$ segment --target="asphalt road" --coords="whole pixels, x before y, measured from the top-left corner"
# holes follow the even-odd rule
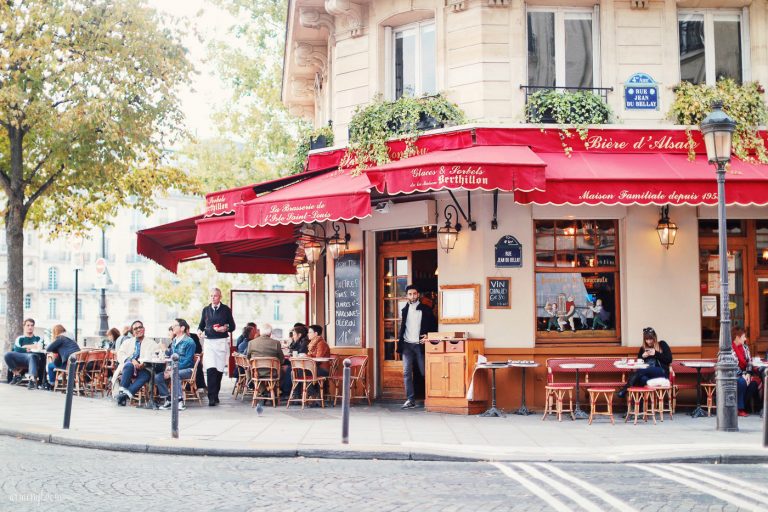
[[[580,510],[705,511],[768,510],[768,465],[744,465],[477,463],[301,459],[260,459],[193,457],[121,453],[66,447],[0,437],[0,511],[137,511],[141,510],[232,511],[254,510],[277,511],[391,511]]]

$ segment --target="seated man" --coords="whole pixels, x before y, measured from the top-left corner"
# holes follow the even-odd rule
[[[246,354],[249,359],[255,357],[271,357],[276,358],[282,364],[284,357],[280,341],[272,338],[271,336],[273,328],[270,324],[263,324],[259,336],[252,339],[249,343]],[[269,374],[267,369],[261,369],[259,372],[259,377],[266,378]]]
[[[257,326],[254,322],[248,322],[241,333],[236,340],[235,344],[237,349],[237,352],[241,354],[246,354],[248,345],[250,340],[258,336],[258,332],[251,332],[257,328]]]
[[[136,393],[151,379],[151,374],[140,361],[142,358],[142,346],[145,335],[145,329],[142,322],[136,321],[130,326],[133,333],[133,345],[134,349],[130,356],[123,361],[123,366],[120,383],[120,387],[116,398],[118,406],[125,406],[129,398],[133,398]],[[131,341],[127,341],[123,343],[128,343]]]
[[[40,341],[40,337],[34,335],[35,320],[31,318],[24,320],[24,334],[18,337],[13,344],[12,351],[6,353],[4,357],[5,362],[10,372],[13,373],[12,385],[18,384],[22,379],[22,374],[24,370],[28,370],[29,380],[28,386],[30,390],[36,388],[38,371],[37,363],[37,359],[35,355],[28,353],[31,349],[37,348],[37,345]]]
[[[192,375],[194,363],[195,348],[195,343],[189,335],[190,325],[183,319],[176,319],[172,326],[174,338],[170,347],[168,348],[167,355],[170,356],[175,353],[179,356],[178,366],[179,368],[179,380],[189,379]],[[155,382],[159,398],[163,401],[160,409],[170,409],[172,404],[166,380],[172,377],[171,368],[169,367],[162,373],[155,375]],[[179,397],[180,405],[180,410],[184,410],[185,408],[181,393]]]
[[[79,351],[80,348],[74,340],[74,336],[66,331],[64,326],[57,324],[52,328],[52,335],[54,342],[49,345],[45,351],[56,354],[56,358],[52,362],[48,363],[47,368],[48,382],[49,386],[53,386],[55,382],[55,368],[65,368],[71,355]]]

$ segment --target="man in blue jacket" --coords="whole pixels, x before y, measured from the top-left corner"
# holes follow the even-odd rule
[[[189,334],[190,325],[185,320],[180,318],[175,320],[171,327],[173,331],[174,338],[171,345],[168,349],[167,355],[177,354],[179,357],[179,381],[191,378],[194,364],[195,344]],[[170,367],[165,372],[155,375],[155,382],[159,398],[164,401],[160,409],[170,409],[172,405],[166,380],[172,377]],[[180,410],[185,409],[183,398],[180,394]]]
[[[408,302],[401,311],[402,318],[399,331],[397,349],[403,361],[404,381],[407,399],[402,408],[407,409],[416,407],[413,377],[414,365],[418,364],[419,369],[423,378],[425,371],[424,342],[429,332],[435,332],[437,328],[437,322],[431,308],[428,307],[420,302],[420,292],[415,285],[409,285],[406,289],[406,295]]]

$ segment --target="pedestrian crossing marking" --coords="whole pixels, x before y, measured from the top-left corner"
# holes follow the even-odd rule
[[[703,481],[708,484],[713,484],[728,490],[734,489],[734,485],[743,490],[749,490],[757,495],[768,504],[768,490],[763,487],[753,484],[743,479],[735,478],[727,475],[688,464],[673,464],[669,466],[665,466],[678,472],[693,478]],[[691,473],[699,473],[695,475]]]
[[[550,464],[542,463],[538,463],[537,466],[544,468],[561,478],[579,486],[599,498],[606,503],[612,506],[617,510],[621,512],[634,512],[636,509],[628,505],[624,502],[599,488],[560,469]]]
[[[514,480],[523,486],[535,495],[547,503],[552,508],[560,512],[571,512],[572,508],[568,506],[545,491],[533,482],[519,474],[511,468],[498,462],[491,462],[489,463],[498,469],[509,478]]]

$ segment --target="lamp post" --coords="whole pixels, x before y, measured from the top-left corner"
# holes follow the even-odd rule
[[[106,274],[104,281],[101,285],[100,290],[99,313],[99,330],[98,334],[101,336],[105,336],[109,328],[107,311],[106,306],[106,297],[105,293],[106,285]],[[101,233],[102,257],[105,261],[107,260],[106,247],[106,236],[105,231],[102,227]]]
[[[713,110],[701,123],[701,131],[703,135],[709,162],[715,164],[717,169],[718,197],[718,222],[720,279],[721,283],[720,296],[720,330],[716,388],[717,398],[717,430],[726,431],[738,431],[737,400],[737,384],[736,384],[738,364],[731,347],[727,254],[727,239],[725,191],[725,169],[731,157],[731,145],[735,122],[721,110],[723,105],[721,101],[715,101],[712,105]]]

